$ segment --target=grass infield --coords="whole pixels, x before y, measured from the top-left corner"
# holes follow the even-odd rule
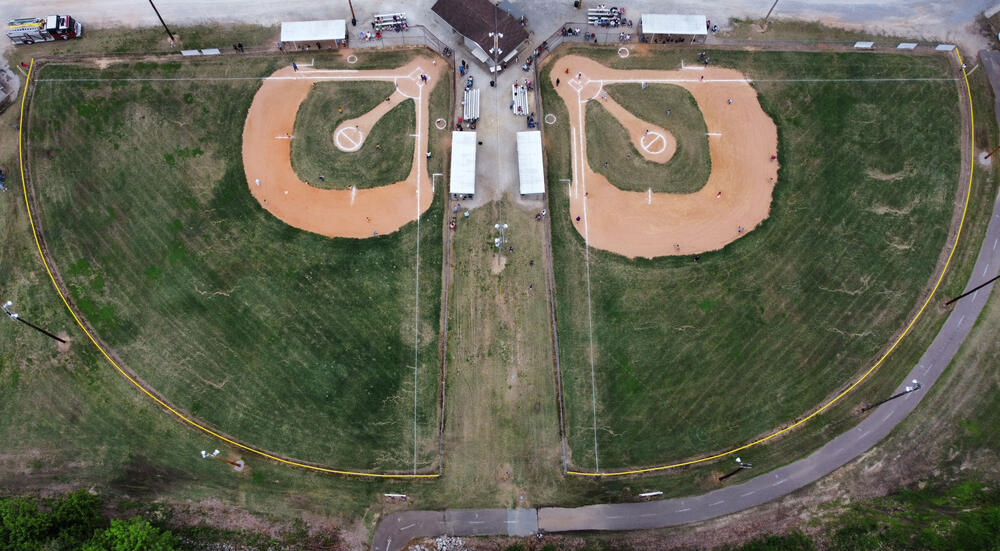
[[[329,239],[291,228],[267,214],[248,193],[240,151],[244,117],[260,83],[259,79],[155,82],[39,82],[31,108],[29,152],[46,240],[77,307],[128,366],[182,410],[242,441],[289,456],[335,466],[387,470],[414,468],[414,421],[417,429],[417,468],[428,466],[436,454],[440,278],[441,206],[432,206],[418,236],[416,222],[377,240]],[[219,68],[205,63],[141,66],[144,75],[217,75]],[[250,77],[267,76],[280,60],[261,58],[226,62],[227,71]],[[40,79],[88,75],[100,78],[106,73],[77,67],[50,66],[41,70]],[[415,244],[421,239],[420,288],[415,290]],[[417,416],[414,420],[414,345],[418,356]],[[109,74],[128,74],[128,68],[118,65]],[[414,313],[415,291],[419,293],[419,311]]]
[[[597,250],[590,251],[597,414],[597,446],[601,469],[671,462],[747,441],[804,414],[869,366],[908,319],[933,272],[948,231],[960,161],[958,101],[954,82],[770,82],[755,83],[763,106],[778,125],[781,166],[770,218],[749,236],[695,262],[686,257],[632,261]],[[575,466],[593,469],[595,460],[586,269],[583,241],[570,224],[564,188],[552,186],[553,238],[561,359],[563,367],[569,444]],[[758,79],[806,78],[951,77],[945,59],[938,57],[716,51],[712,60]],[[621,60],[612,51],[584,50],[608,65],[620,68],[679,67],[682,52],[649,52]],[[569,174],[569,128],[556,124],[547,132],[549,179]],[[544,94],[546,111],[564,120],[565,108],[554,94]]]
[[[600,101],[591,101],[586,104],[587,152],[591,168],[606,177],[611,184],[623,190],[644,192],[650,188],[657,193],[694,193],[706,184],[711,168],[706,124],[694,99],[683,87],[666,84],[653,84],[644,89],[639,85],[613,84],[605,87],[612,98],[637,117],[659,126],[672,133],[676,144],[675,155],[665,164],[647,161],[639,154],[621,123],[603,108]],[[609,162],[609,168],[604,168],[604,162]]]
[[[313,186],[329,189],[347,189],[351,184],[360,189],[389,185],[406,178],[412,166],[414,140],[412,136],[415,123],[415,105],[411,99],[396,106],[377,122],[359,150],[352,152],[342,152],[333,144],[333,132],[342,121],[360,116],[374,108],[393,92],[394,85],[387,82],[347,82],[339,83],[323,82],[317,83],[300,107],[294,128],[296,138],[291,145],[292,164],[301,179]],[[326,176],[324,182],[318,179],[319,174]],[[376,150],[376,144],[381,144],[382,151]]]

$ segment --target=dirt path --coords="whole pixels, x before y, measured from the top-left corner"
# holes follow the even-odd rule
[[[576,228],[592,247],[611,251],[631,258],[700,253],[718,249],[751,231],[767,218],[779,164],[770,160],[777,147],[776,125],[761,108],[755,91],[740,72],[728,69],[708,68],[702,71],[613,70],[587,58],[570,55],[556,60],[550,75],[553,83],[558,76],[566,81],[555,89],[567,105],[571,124],[573,174],[570,192],[570,212]],[[707,184],[697,193],[675,194],[623,191],[592,170],[587,162],[585,116],[586,101],[596,100],[610,106],[613,98],[603,101],[603,85],[622,82],[665,82],[684,87],[691,93],[703,114],[709,134],[709,146],[712,168]],[[630,116],[621,121],[634,141],[654,127]],[[612,106],[608,111],[617,116],[618,111]]]
[[[441,64],[433,64],[430,58],[420,57],[397,69],[360,71],[346,70],[318,70],[301,66],[297,72],[290,67],[280,69],[266,79],[255,96],[248,113],[243,135],[243,159],[249,187],[253,195],[266,210],[289,225],[326,236],[362,238],[394,232],[426,211],[433,199],[432,184],[426,168],[428,106],[431,88],[437,81]],[[299,179],[290,163],[291,134],[299,107],[316,82],[378,80],[393,82],[397,87],[390,100],[350,123],[360,131],[355,135],[341,135],[340,139],[353,138],[359,149],[364,137],[382,115],[396,104],[411,98],[416,102],[416,137],[411,171],[405,180],[372,189],[331,190],[315,188]],[[427,84],[420,79],[421,73],[429,77]]]

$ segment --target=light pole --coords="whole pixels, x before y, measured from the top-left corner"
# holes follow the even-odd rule
[[[918,390],[923,386],[915,379],[911,381],[911,386],[906,386],[903,391],[889,397],[874,404],[865,407],[861,409],[861,413],[863,413],[887,402]]]
[[[173,35],[167,26],[155,5],[152,0],[149,0],[149,2],[166,32],[170,40],[171,44],[174,44],[175,40]]]
[[[499,47],[499,39],[503,38],[503,34],[499,33],[498,20],[498,14],[499,8],[495,3],[494,8],[494,32],[488,34],[494,39],[494,47],[489,52],[493,54],[494,68],[493,75],[490,82],[491,86],[495,86],[495,82],[498,77],[500,70],[500,56],[503,52]]]
[[[357,22],[354,11],[352,1],[348,0],[349,7],[352,15],[351,22],[352,22],[352,26],[357,26]]]
[[[493,55],[494,66],[493,75],[491,78],[491,86],[494,85],[496,79],[500,71],[500,56],[503,52],[499,47],[499,39],[503,38],[503,34],[498,32],[492,32],[488,35],[494,39],[494,47],[490,49],[490,53]]]
[[[18,321],[25,324],[39,332],[40,332],[53,339],[65,344],[66,341],[47,331],[21,318],[19,314],[12,312],[9,308],[13,305],[13,301],[7,301],[2,307],[3,312],[7,314],[11,320]]]
[[[203,459],[213,458],[233,466],[233,470],[237,472],[242,472],[245,466],[245,462],[241,459],[234,462],[221,457],[219,458],[220,450],[216,449],[211,453],[209,453],[204,450],[201,451],[201,455]]]
[[[500,232],[500,236],[497,241],[495,241],[498,247],[505,243],[505,231],[508,227],[508,224],[504,223],[503,224],[497,223],[494,227]]]
[[[725,475],[722,476],[717,480],[722,481],[736,474],[744,469],[748,469],[752,468],[752,464],[747,462],[743,462],[738,456],[735,461],[738,463],[739,467],[733,471]]]

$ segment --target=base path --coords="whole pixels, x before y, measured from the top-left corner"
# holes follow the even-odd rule
[[[324,236],[362,238],[394,232],[421,215],[433,203],[432,183],[426,168],[428,106],[431,86],[437,81],[443,63],[435,64],[427,57],[420,57],[399,68],[388,70],[320,70],[302,67],[296,72],[290,67],[282,68],[264,80],[249,109],[243,133],[243,163],[250,191],[266,210],[289,225]],[[315,188],[299,179],[289,160],[294,122],[300,106],[316,82],[376,80],[394,82],[396,89],[387,105],[376,108],[382,115],[391,106],[412,97],[416,105],[416,137],[410,174],[404,181],[369,189],[332,190]],[[374,114],[362,116],[352,123],[360,126],[358,136],[346,136],[360,141],[379,117]],[[429,77],[427,82],[422,81],[421,74]]]
[[[588,58],[570,55],[555,60],[550,79],[567,78],[567,82],[555,89],[567,106],[571,123],[573,172],[570,193],[570,212],[574,225],[590,246],[633,258],[698,253],[719,249],[755,228],[768,216],[779,164],[770,158],[776,153],[777,133],[775,123],[761,108],[755,91],[741,72],[719,68],[708,68],[695,74],[689,71],[625,70],[610,69]],[[587,161],[585,114],[587,100],[601,101],[615,117],[622,118],[621,110],[610,97],[602,102],[605,84],[632,83],[639,87],[642,82],[675,84],[691,92],[703,115],[709,134],[709,150],[713,168],[707,183],[700,191],[689,194],[634,192],[621,190],[593,171]],[[650,142],[643,153],[656,152],[662,144],[644,135],[647,127],[652,135],[655,129],[633,116],[621,120],[633,141],[645,139]],[[656,128],[670,142],[674,141],[664,130]],[[669,154],[677,144],[668,144]]]

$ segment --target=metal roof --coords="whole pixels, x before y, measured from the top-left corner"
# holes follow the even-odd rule
[[[659,14],[641,14],[641,26],[643,34],[701,35],[707,35],[707,18],[703,15]]]
[[[539,131],[522,131],[517,133],[517,150],[520,194],[536,194],[545,192],[542,152],[541,135]]]
[[[346,27],[345,20],[319,20],[313,21],[282,22],[280,41],[285,42],[307,42],[333,40],[343,40],[346,36]]]
[[[470,131],[452,131],[452,142],[451,163],[449,192],[453,194],[475,194],[477,133]]]

